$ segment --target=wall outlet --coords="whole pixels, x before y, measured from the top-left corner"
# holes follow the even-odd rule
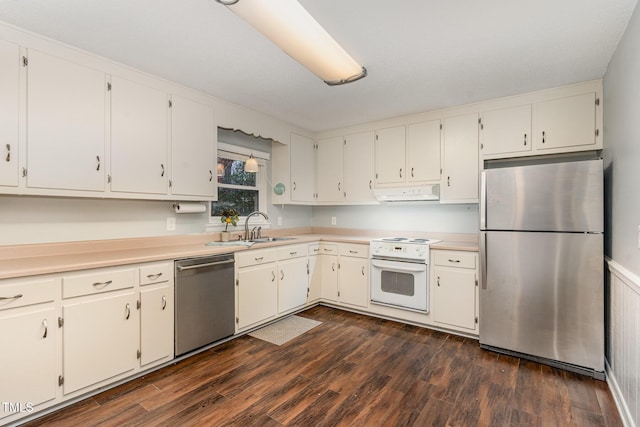
[[[331,219],[331,225],[337,225],[337,218],[334,216],[332,216]]]
[[[166,227],[167,231],[175,231],[176,229],[176,218],[174,217],[168,217],[166,220]]]
[[[283,224],[283,218],[280,216],[278,216],[277,219],[277,224],[278,226],[282,226]]]

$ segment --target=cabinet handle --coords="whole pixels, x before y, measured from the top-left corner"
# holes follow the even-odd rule
[[[448,259],[449,262],[454,263],[460,263],[460,260]]]
[[[147,277],[150,280],[155,280],[161,277],[163,274],[161,271],[160,273],[154,274],[148,274]]]
[[[285,271],[281,270],[281,275],[280,280],[283,280],[284,278],[284,272]]]
[[[322,249],[326,252],[332,252],[332,250],[328,248],[324,248]]]
[[[527,135],[525,132],[524,137],[524,146],[528,145],[527,144]]]
[[[448,176],[447,179],[447,186],[450,187],[450,176]]]
[[[411,176],[413,179],[414,175],[414,169],[412,166],[411,171]]]
[[[437,280],[437,285],[439,288],[440,284],[440,278],[438,275]]]
[[[164,177],[165,171],[165,169],[164,164],[159,165],[161,166],[161,177]]]
[[[109,280],[105,282],[97,282],[93,283],[94,288],[95,287],[98,287],[103,288],[111,284],[112,284],[112,280]]]
[[[341,191],[341,184],[342,183],[338,182],[338,191]]]
[[[162,298],[162,310],[165,310],[167,303],[166,296],[163,295]]]
[[[11,146],[10,144],[6,144],[7,153],[6,158],[5,157],[6,162],[10,162],[11,158],[11,151],[10,153]]]
[[[213,177],[212,170],[209,170],[210,176],[209,182],[212,182]]]
[[[354,250],[349,250],[349,253],[353,254],[357,254],[359,252]]]
[[[335,271],[335,263],[332,263],[332,271]]]
[[[42,324],[44,328],[44,332],[42,338],[45,339],[47,338],[48,332],[48,328],[46,319],[43,319]]]
[[[362,270],[362,275],[365,276],[365,268],[363,265]]]
[[[254,260],[257,262],[262,261],[264,257],[254,257]]]
[[[370,180],[369,183],[369,188],[371,191],[372,187],[372,180]]]
[[[274,270],[273,272],[272,270],[272,282],[275,281],[275,276],[276,278],[275,274]]]
[[[96,156],[97,163],[96,170],[97,171],[99,171],[101,166],[101,163],[100,156]]]
[[[542,143],[545,143],[546,139],[545,131],[542,131]]]
[[[297,186],[295,180],[293,183],[293,191],[295,191]]]
[[[0,300],[5,300],[18,299],[23,297],[23,294],[18,294],[12,297],[0,297]]]
[[[399,177],[401,178],[403,177],[402,173],[403,169],[401,167],[399,170]]]
[[[125,307],[126,311],[126,315],[125,320],[128,320],[130,317],[131,312],[130,308],[130,304],[128,302]]]
[[[291,257],[292,256],[297,254],[297,251],[292,251],[294,252],[290,252]]]

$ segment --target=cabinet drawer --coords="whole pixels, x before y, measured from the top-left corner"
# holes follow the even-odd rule
[[[0,282],[0,310],[21,307],[29,305],[53,301],[58,291],[58,281],[55,279],[49,279],[47,280],[17,283],[13,281],[8,281]]]
[[[70,298],[84,295],[88,295],[134,287],[136,269],[126,269],[124,270],[103,270],[90,273],[63,277],[63,283],[62,290],[63,298]]]
[[[276,260],[276,251],[272,249],[266,249],[264,250],[253,250],[240,252],[236,252],[235,257],[237,267],[244,267],[254,265],[258,265],[277,261]]]
[[[311,255],[316,255],[320,254],[320,244],[318,243],[314,243],[316,244],[310,244],[308,247],[308,253],[311,257]]]
[[[278,259],[281,260],[289,259],[307,256],[308,252],[307,245],[301,244],[299,245],[289,245],[278,249]]]
[[[336,244],[319,243],[319,250],[318,254],[331,255],[338,255],[338,248]]]
[[[444,266],[464,268],[475,269],[476,267],[477,254],[472,252],[444,251],[433,251],[434,259],[434,264],[440,266]]]
[[[369,258],[369,246],[360,244],[339,244],[339,256],[348,256],[362,258]]]
[[[173,273],[173,263],[159,263],[155,264],[151,264],[140,267],[140,285],[145,285],[149,284],[165,282],[169,280]]]

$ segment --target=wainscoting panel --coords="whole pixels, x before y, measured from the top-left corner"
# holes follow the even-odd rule
[[[640,421],[640,277],[629,271],[613,260],[608,259],[609,274],[608,287],[608,319],[607,378],[625,425],[636,427]]]

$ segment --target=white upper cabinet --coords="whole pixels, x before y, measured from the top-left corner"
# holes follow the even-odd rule
[[[105,73],[31,49],[28,54],[27,85],[27,187],[37,188],[103,191],[105,187],[105,147],[105,106],[106,88]]]
[[[564,149],[569,150],[572,148],[581,147],[588,149],[597,149],[596,118],[596,92],[588,93],[551,100],[534,104],[533,119],[534,141],[536,150]]]
[[[346,201],[351,202],[360,202],[373,201],[373,186],[375,174],[375,135],[373,131],[369,131],[345,136],[344,143],[344,187],[346,194]]]
[[[411,124],[407,126],[407,183],[417,183],[440,180],[441,162],[440,150],[441,144],[441,125],[440,120],[435,120],[424,122]]]
[[[490,111],[486,111],[481,114],[480,151],[484,157],[489,156],[517,153],[521,155],[531,151],[532,147],[531,120],[532,109],[530,104],[519,106],[499,109]]]
[[[446,118],[444,122],[443,163],[443,173],[441,185],[441,203],[477,203],[479,190],[478,185],[479,166],[478,149],[478,113],[473,113],[460,116]]]
[[[168,194],[169,166],[167,162],[168,154],[168,95],[163,91],[115,76],[111,77],[111,191],[122,192],[156,194]]]
[[[344,200],[345,194],[343,178],[344,162],[344,137],[333,137],[319,140],[317,144],[317,200],[333,202]]]
[[[315,178],[315,163],[314,140],[294,133],[291,134],[290,149],[291,185],[291,200],[299,202],[314,202]]]
[[[18,153],[19,97],[20,54],[18,45],[0,40],[0,186],[18,186]]]
[[[213,107],[199,103],[177,95],[173,95],[171,110],[171,158],[172,194],[215,198],[217,194],[217,181],[214,177],[216,162],[217,128],[215,123]]]
[[[405,152],[406,126],[399,126],[397,127],[383,129],[376,131],[376,184],[400,184],[405,182],[406,171],[405,168]]]

